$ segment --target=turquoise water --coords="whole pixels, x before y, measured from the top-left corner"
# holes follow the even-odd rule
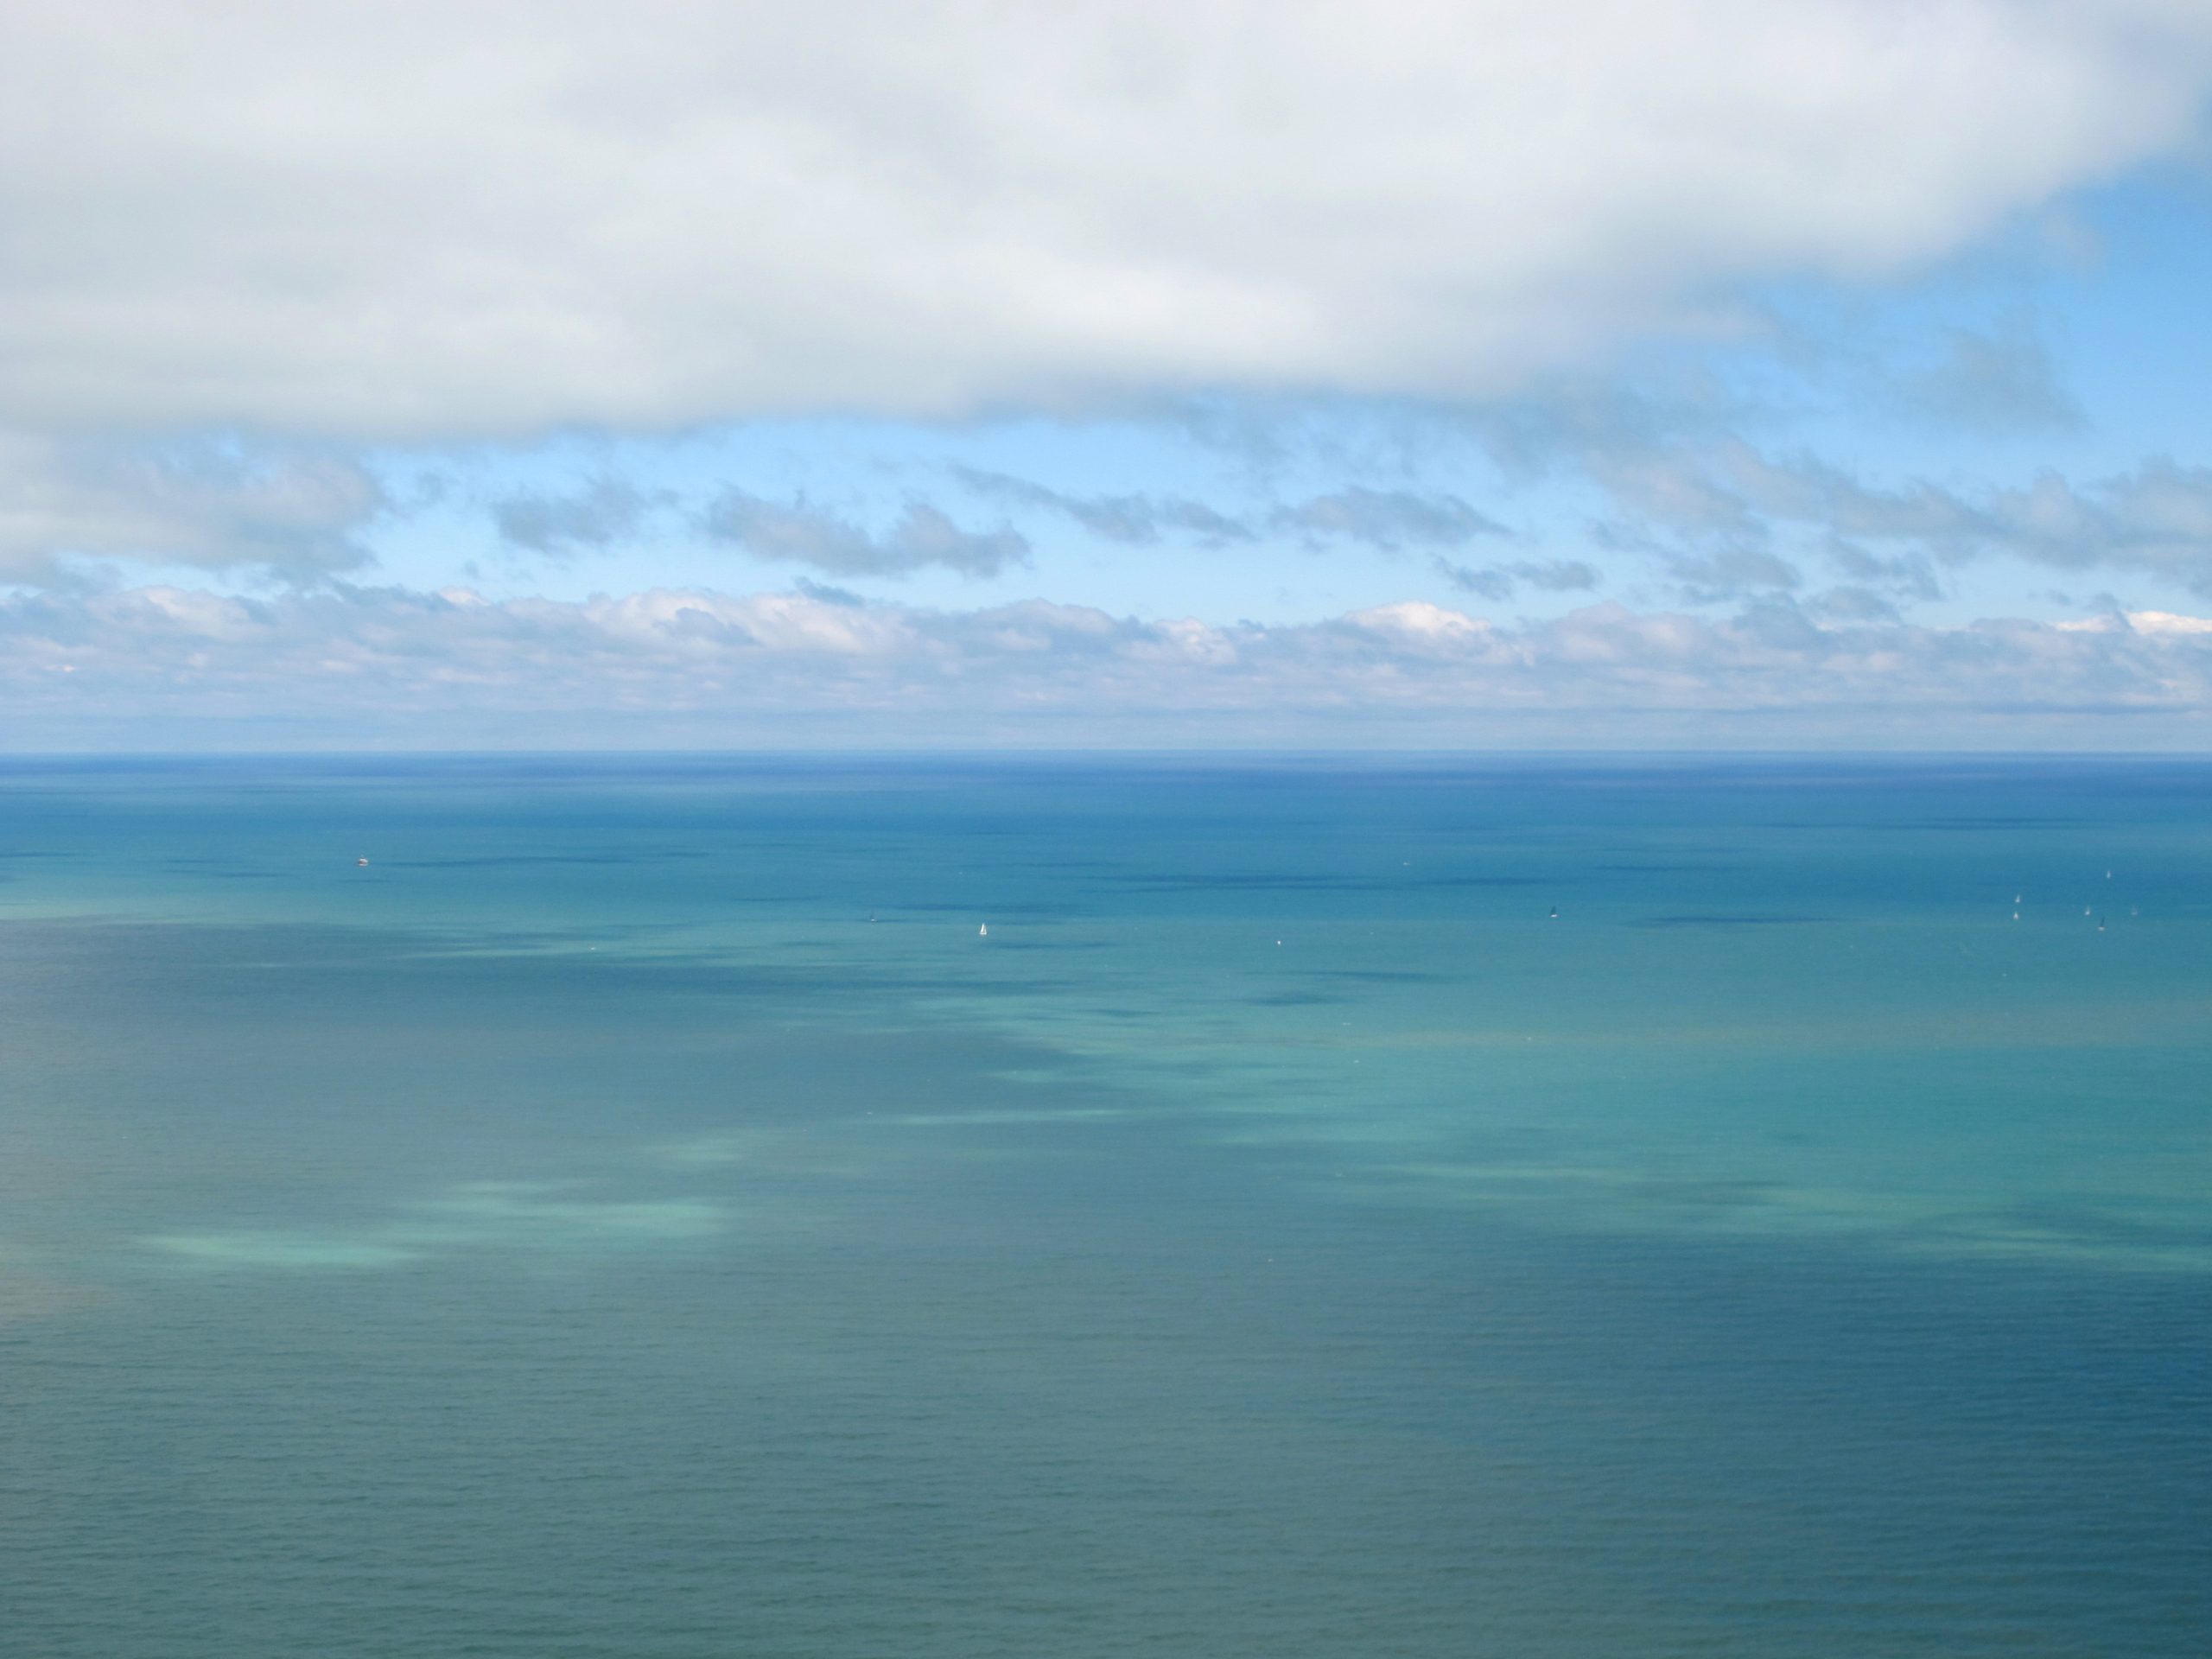
[[[2171,763],[391,761],[11,762],[0,771],[0,1650],[12,1656],[2202,1656],[2212,1643],[2212,767]]]

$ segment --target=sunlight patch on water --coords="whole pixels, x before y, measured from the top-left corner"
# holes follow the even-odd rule
[[[607,1199],[577,1196],[573,1184],[484,1182],[461,1183],[436,1197],[411,1204],[391,1219],[352,1229],[231,1229],[148,1236],[141,1243],[170,1257],[208,1268],[285,1270],[376,1269],[404,1266],[437,1255],[466,1250],[524,1250],[538,1253],[588,1253],[604,1247],[696,1240],[721,1233],[728,1218],[724,1205],[696,1198]]]
[[[339,1236],[270,1230],[245,1230],[152,1236],[143,1242],[151,1248],[195,1264],[217,1268],[289,1269],[367,1269],[403,1265],[421,1259],[422,1251],[396,1243]]]
[[[2094,1203],[2053,1201],[2031,1209],[1996,1201],[1982,1206],[1954,1192],[1919,1193],[1809,1185],[1753,1177],[1669,1179],[1630,1170],[1551,1163],[1427,1162],[1344,1172],[1353,1178],[1345,1189],[1362,1197],[1422,1198],[1511,1211],[1523,1220],[1550,1228],[1599,1232],[1842,1238],[1912,1255],[2036,1260],[2129,1270],[2212,1273],[2212,1238],[2198,1217],[2179,1208],[2161,1219],[2134,1213],[2121,1218]]]

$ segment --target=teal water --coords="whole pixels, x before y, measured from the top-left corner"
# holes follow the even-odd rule
[[[2212,766],[2173,763],[391,761],[11,762],[0,770],[0,1653],[27,1656],[2202,1656],[2212,1633]]]

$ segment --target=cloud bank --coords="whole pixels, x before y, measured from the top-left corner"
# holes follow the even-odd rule
[[[1552,715],[1571,716],[1586,747],[1680,728],[1723,741],[1729,732],[1975,741],[2200,742],[2212,702],[2212,620],[2157,612],[2088,619],[2072,626],[1994,620],[1958,629],[1816,620],[1789,603],[1758,605],[1726,620],[1595,604],[1550,621],[1506,626],[1426,601],[1402,601],[1304,625],[1213,626],[1193,620],[1148,620],[1038,600],[964,612],[854,601],[849,594],[654,590],[574,602],[353,587],[258,600],[151,588],[103,594],[24,596],[0,605],[0,677],[16,747],[111,722],[126,745],[147,715],[232,726],[238,744],[270,741],[272,705],[318,721],[347,746],[435,734],[436,747],[478,747],[493,736],[555,747],[626,731],[633,740],[700,742],[810,731],[808,719],[861,714],[929,721],[941,744],[1028,736],[1052,742],[1180,741],[1193,733],[1308,746],[1379,729],[1411,746],[1556,740]]]
[[[525,435],[567,423],[644,429],[808,410],[934,416],[1155,397],[1181,387],[1483,397],[1633,336],[1721,327],[1730,285],[1773,276],[1875,278],[1959,250],[2012,213],[2174,147],[2189,135],[2212,74],[2212,12],[2183,0],[1491,0],[1487,3],[1088,0],[1049,8],[937,0],[696,6],[670,0],[557,0],[525,8],[364,0],[183,8],[143,0],[9,6],[0,110],[0,427],[30,431],[200,427],[413,442]]]

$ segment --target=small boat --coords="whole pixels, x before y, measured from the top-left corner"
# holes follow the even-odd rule
[[[1557,919],[1560,912],[1555,906],[1549,910],[1549,919]]]
[[[367,868],[371,861],[365,856],[357,858],[357,868]]]
[[[979,938],[988,938],[988,925],[979,925]]]

